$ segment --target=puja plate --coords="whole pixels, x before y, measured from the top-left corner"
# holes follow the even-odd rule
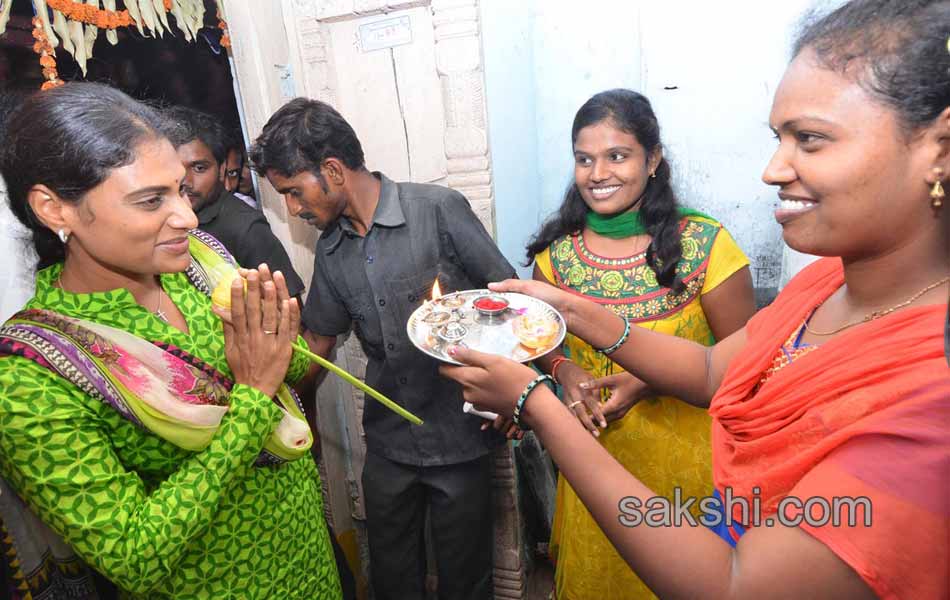
[[[498,293],[483,289],[454,292],[425,303],[414,311],[407,322],[407,334],[417,348],[426,354],[441,361],[457,365],[461,364],[447,354],[447,349],[454,344],[479,351],[503,356],[522,363],[531,361],[548,353],[560,346],[567,332],[563,317],[550,305],[533,297],[517,293]],[[508,302],[507,307],[496,312],[477,309],[472,303],[487,296],[497,303]]]

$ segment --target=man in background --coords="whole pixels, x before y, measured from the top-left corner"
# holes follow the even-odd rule
[[[225,130],[214,116],[189,108],[177,106],[165,110],[170,122],[169,136],[186,171],[182,184],[199,219],[199,229],[206,231],[219,240],[242,267],[255,268],[265,262],[272,272],[280,270],[285,277],[290,295],[297,296],[303,292],[304,284],[293,268],[285,249],[273,233],[264,215],[237,198],[225,188],[227,145]]]
[[[225,189],[250,206],[254,208],[258,207],[250,169],[241,131],[236,129],[230,134],[226,160],[224,180]]]

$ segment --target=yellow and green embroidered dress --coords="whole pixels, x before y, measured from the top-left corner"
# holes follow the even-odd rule
[[[710,345],[716,342],[701,306],[701,298],[749,262],[728,232],[717,221],[701,216],[687,216],[681,222],[682,259],[677,269],[687,288],[677,296],[659,285],[643,254],[618,259],[599,257],[586,247],[582,234],[561,237],[534,258],[540,270],[548,282],[600,303],[638,326]],[[602,445],[633,474],[659,495],[672,499],[675,487],[682,489],[682,496],[705,497],[712,488],[710,445],[710,419],[707,412],[670,397],[657,397],[641,400],[624,418],[609,425],[599,438]],[[633,573],[607,539],[564,478],[559,478],[551,550],[556,562],[556,592],[558,600],[610,600],[654,597],[651,592]],[[621,368],[578,338],[567,335],[564,352],[582,368],[596,377],[622,372]]]

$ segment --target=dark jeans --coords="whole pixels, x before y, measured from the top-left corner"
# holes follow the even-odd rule
[[[431,528],[437,565],[439,598],[447,600],[490,599],[493,537],[491,502],[491,455],[460,464],[430,467],[419,467],[397,463],[368,452],[362,478],[365,500],[372,586],[377,600],[423,600],[425,595],[426,555],[424,530],[426,509],[430,510]]]

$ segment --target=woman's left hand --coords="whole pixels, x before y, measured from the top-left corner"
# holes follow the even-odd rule
[[[502,417],[511,417],[518,399],[526,387],[537,375],[533,369],[504,357],[480,352],[466,348],[457,346],[449,349],[449,353],[453,358],[467,366],[444,365],[440,367],[441,374],[454,380],[463,386],[463,397],[479,410],[495,412]]]
[[[247,271],[247,291],[245,295],[243,282],[236,278],[231,283],[231,303],[230,320],[222,320],[225,342],[225,355],[232,372],[235,383],[248,385],[257,389],[272,398],[284,379],[292,354],[292,342],[296,337],[299,329],[300,313],[295,299],[288,299],[285,281],[279,272],[273,277],[263,264],[260,270]],[[223,317],[219,309],[214,311]]]
[[[611,423],[624,417],[630,409],[634,406],[643,398],[651,394],[649,388],[643,381],[628,373],[624,372],[582,383],[581,387],[588,390],[606,389],[610,391],[610,395],[608,399],[601,407],[607,423]]]
[[[212,311],[225,323],[232,324],[232,313],[230,308],[225,308],[215,303],[213,294],[212,297]],[[249,269],[238,267],[236,270],[237,276],[245,282],[252,270],[260,276],[262,274],[256,269]],[[245,297],[246,297],[247,287],[246,282],[244,288]],[[283,297],[279,295],[279,300],[283,300]],[[269,269],[266,276],[270,277]]]

